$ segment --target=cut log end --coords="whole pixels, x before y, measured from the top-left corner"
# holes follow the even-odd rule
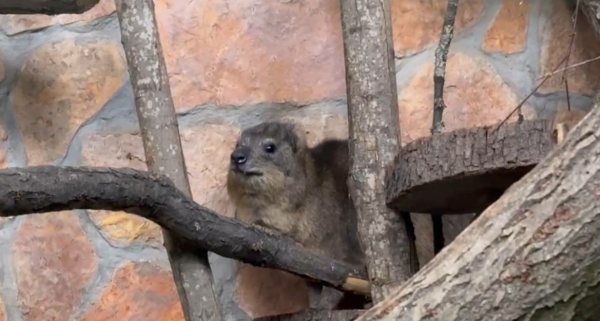
[[[0,14],[43,14],[48,15],[71,14],[80,14],[89,10],[97,4],[98,4],[99,0],[6,0],[0,2]]]
[[[422,213],[465,214],[481,212],[495,201],[513,184],[533,168],[555,145],[551,138],[551,129],[547,121],[543,120],[525,121],[520,124],[505,124],[498,129],[496,125],[491,126],[463,129],[416,140],[404,146],[400,154],[389,167],[386,177],[387,205],[399,211]]]

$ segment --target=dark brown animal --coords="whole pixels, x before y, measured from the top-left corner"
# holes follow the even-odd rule
[[[258,225],[275,230],[292,238],[306,248],[317,251],[336,259],[360,266],[364,266],[364,255],[358,240],[356,211],[348,193],[347,181],[349,169],[349,159],[348,144],[346,140],[325,140],[313,148],[309,148],[302,133],[292,124],[276,122],[266,122],[242,131],[231,157],[227,180],[227,189],[230,197],[236,206],[236,218],[247,223]],[[343,296],[342,292],[329,288],[323,288],[323,294],[319,294],[321,287],[311,284],[311,307],[323,309],[344,308],[339,303]]]

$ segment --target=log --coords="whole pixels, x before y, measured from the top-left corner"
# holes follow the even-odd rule
[[[421,321],[488,320],[492,321],[537,320],[579,321],[600,319],[600,260],[600,161],[600,104],[596,103],[590,113],[567,135],[566,139],[541,160],[533,169],[507,190],[503,196],[488,208],[448,246],[444,249],[418,273],[386,299],[359,317],[356,321]]]
[[[254,320],[257,321],[351,321],[356,319],[364,310],[348,310],[326,311],[315,311],[309,310],[293,314],[289,314],[274,316],[262,317]]]
[[[168,75],[160,42],[154,9],[153,0],[116,0],[117,15],[119,20],[122,42],[126,57],[135,100],[136,109],[148,170],[152,173],[169,177],[179,189],[189,197],[192,195],[183,154],[177,120],[171,93]],[[222,320],[221,310],[215,294],[214,281],[208,258],[208,254],[205,250],[197,249],[163,229],[162,233],[172,272],[186,321]]]
[[[48,15],[71,14],[80,14],[86,12],[97,4],[100,0],[4,0],[0,2],[0,14],[43,14]]]
[[[289,238],[273,232],[253,226],[249,226],[238,220],[219,215],[196,203],[186,194],[177,188],[168,177],[126,168],[118,169],[91,167],[71,167],[37,166],[25,168],[15,168],[0,170],[0,217],[76,209],[88,209],[118,211],[123,211],[141,216],[158,224],[191,243],[197,249],[208,250],[225,257],[236,259],[255,266],[284,270],[338,289],[368,296],[370,292],[364,267],[355,267],[341,261],[337,261],[305,249]]]
[[[350,196],[358,212],[358,234],[366,257],[368,274],[371,281],[373,302],[380,301],[395,287],[407,280],[411,275],[411,256],[415,256],[407,234],[405,219],[409,215],[399,215],[385,205],[385,165],[393,160],[400,147],[400,131],[393,40],[391,24],[391,12],[389,0],[372,1],[368,0],[340,0],[342,22],[348,106],[349,148],[351,159],[350,173],[348,181]]]
[[[387,205],[395,210],[420,213],[459,214],[480,213],[495,201],[514,183],[520,179],[534,167],[554,146],[551,139],[549,123],[545,120],[528,120],[521,123],[505,124],[499,128],[495,125],[457,130],[415,140],[403,147],[402,151],[387,168],[386,183],[386,193]]]

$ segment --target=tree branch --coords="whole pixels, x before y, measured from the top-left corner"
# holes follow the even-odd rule
[[[391,320],[432,321],[483,320],[498,321],[531,320],[596,320],[600,319],[600,257],[600,243],[597,238],[600,232],[600,153],[600,106],[597,99],[594,108],[567,136],[565,140],[554,149],[532,170],[507,190],[501,198],[489,207],[449,245],[444,249],[418,273],[385,300],[363,314],[357,321]]]
[[[0,2],[0,14],[43,14],[47,15],[70,14],[81,14],[95,6],[100,0],[4,0]]]
[[[171,180],[164,176],[157,176],[141,171],[126,168],[120,169],[85,167],[70,167],[39,166],[35,167],[5,169],[0,171],[0,216],[4,217],[34,213],[42,213],[74,209],[88,209],[116,211],[123,211],[144,217],[158,224],[190,242],[198,248],[214,252],[222,256],[235,259],[257,266],[284,270],[306,278],[312,279],[344,291],[349,291],[368,296],[370,291],[364,270],[310,251],[299,246],[292,239],[270,231],[247,225],[240,221],[221,216],[196,203],[174,186]]]
[[[116,0],[117,15],[119,20],[123,46],[127,60],[132,86],[136,98],[135,103],[144,150],[147,168],[152,174],[165,175],[188,197],[192,196],[183,155],[179,131],[165,63],[160,42],[154,9],[153,0]],[[186,321],[200,321],[206,318],[212,321],[222,321],[220,306],[214,293],[214,282],[206,251],[194,249],[176,236],[163,229],[164,244],[168,254],[172,272]]]
[[[458,0],[449,0],[447,6],[441,34],[439,44],[435,52],[434,86],[434,95],[433,118],[431,133],[431,135],[441,133],[444,127],[443,120],[443,112],[446,107],[443,99],[443,95],[445,80],[445,74],[448,51],[453,35],[454,25],[458,7]]]
[[[385,166],[394,159],[400,148],[400,130],[390,4],[388,0],[373,1],[369,0],[341,0],[343,39],[345,57],[348,104],[349,144],[351,163],[349,179],[349,192],[357,211],[360,242],[365,253],[369,277],[372,285],[373,302],[381,301],[389,291],[405,281],[411,276],[411,264],[412,248],[407,234],[405,218],[386,206],[385,201]]]

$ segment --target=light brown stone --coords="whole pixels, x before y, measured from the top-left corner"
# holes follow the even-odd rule
[[[264,316],[291,313],[295,313],[307,307],[309,302],[308,292],[308,288],[305,281],[299,277],[283,271],[255,267],[243,263],[240,267],[237,282],[237,295],[240,303],[240,307],[252,318],[256,318]]]
[[[153,320],[170,321],[181,321],[185,320],[174,282],[170,273],[154,264],[149,262],[131,262],[118,269],[99,300],[94,303],[81,320],[86,321],[107,321],[111,320],[128,321]]]
[[[544,6],[549,12],[548,21],[542,25],[541,30],[543,40],[541,54],[541,77],[552,72],[562,60],[566,57],[570,47],[573,30],[571,17],[574,11],[567,6],[566,1],[554,0]],[[579,13],[576,28],[577,32],[575,41],[569,59],[568,66],[600,56],[600,42],[596,41],[597,37],[593,29],[583,15]],[[566,73],[570,93],[594,94],[600,86],[600,59],[569,70]],[[565,92],[565,86],[562,80],[563,73],[559,72],[546,81],[537,92],[544,94],[554,92]],[[565,67],[564,63],[559,69]]]
[[[70,38],[61,41],[50,43],[39,47],[27,57],[12,93],[17,121],[22,132],[30,166],[49,163],[64,156],[73,135],[82,124],[100,110],[122,84],[127,75],[125,62],[120,52],[118,43],[109,41],[101,41],[93,43],[79,43]]]
[[[483,49],[488,52],[499,52],[507,54],[511,54],[524,51],[527,40],[528,22],[528,17],[530,6],[530,1],[516,0],[504,0],[503,5],[487,32],[483,44]]]
[[[18,289],[18,300],[25,321],[54,320],[69,320],[82,302],[83,297],[96,272],[98,261],[93,247],[86,235],[77,217],[71,212],[55,212],[29,216],[18,231],[12,254]]]
[[[443,120],[445,125],[444,132],[448,132],[456,129],[497,124],[509,115],[509,113],[521,102],[519,98],[497,73],[491,64],[482,58],[471,57],[463,52],[449,53],[444,93],[444,99],[447,106],[443,114]],[[406,88],[400,92],[399,99],[401,130],[401,137],[403,145],[418,138],[430,136],[430,129],[432,125],[433,109],[433,62],[429,62],[421,68]],[[526,119],[532,119],[532,108],[526,103],[522,110]],[[518,117],[515,112],[508,121],[514,121]]]
[[[4,303],[2,299],[2,297],[0,297],[0,321],[7,321],[6,316],[4,305]]]
[[[0,30],[8,35],[13,35],[28,31],[33,31],[46,28],[52,25],[57,24],[65,25],[80,22],[90,22],[109,15],[115,12],[114,0],[100,0],[98,4],[89,10],[81,14],[64,14],[55,16],[43,15],[18,15],[14,14],[4,15],[0,15]]]
[[[411,213],[411,220],[413,224],[415,231],[415,244],[419,261],[419,264],[421,268],[427,264],[434,256],[433,227],[431,216],[430,214]]]
[[[155,3],[158,25],[176,108],[180,111],[202,104],[210,103],[243,105],[266,101],[273,102],[309,102],[345,95],[345,74],[339,2],[326,0],[286,1],[272,0],[248,0],[244,1],[220,0],[201,1],[185,0],[164,0]]]
[[[306,139],[308,145],[312,147],[325,139],[348,139],[348,127],[347,118],[344,116],[327,114],[316,112],[305,116],[293,116],[283,117],[282,121],[290,122],[298,125],[304,132]]]
[[[428,45],[438,43],[441,32],[447,5],[447,0],[414,1],[400,0],[391,0],[391,7],[394,44],[396,55],[401,56],[406,56],[414,54],[422,50]],[[483,9],[483,0],[460,0],[458,3],[458,9],[455,22],[455,36],[471,26],[482,17]]]

